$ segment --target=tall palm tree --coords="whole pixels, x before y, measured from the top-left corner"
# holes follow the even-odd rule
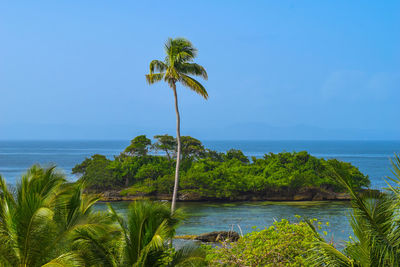
[[[0,266],[84,266],[84,251],[80,252],[73,249],[74,242],[80,239],[79,231],[95,231],[105,226],[102,216],[91,211],[91,208],[98,198],[83,195],[82,185],[74,185],[67,183],[64,175],[58,172],[53,168],[43,168],[34,165],[21,179],[14,192],[8,188],[4,179],[0,177]]]
[[[197,50],[191,43],[191,42],[183,38],[177,38],[175,39],[169,38],[165,45],[166,56],[164,61],[156,60],[151,61],[150,66],[150,73],[146,75],[146,79],[149,84],[153,84],[162,80],[168,83],[173,91],[175,100],[176,121],[177,143],[177,154],[176,163],[175,180],[171,208],[171,212],[173,213],[175,209],[179,179],[179,172],[181,152],[180,125],[180,117],[178,105],[178,99],[176,85],[179,81],[184,86],[192,90],[206,99],[208,98],[208,94],[203,85],[188,75],[200,76],[207,80],[208,78],[206,70],[200,65],[193,63],[193,61],[197,54]]]
[[[314,266],[358,266],[363,267],[396,266],[400,266],[400,219],[399,215],[400,195],[400,158],[395,154],[395,159],[392,161],[394,178],[389,178],[396,186],[389,185],[389,192],[373,194],[367,196],[363,195],[361,196],[353,190],[349,183],[342,178],[338,176],[339,181],[348,189],[352,198],[351,204],[352,210],[350,220],[350,224],[353,230],[355,237],[350,240],[344,250],[340,251],[320,237],[311,224],[310,227],[313,228],[317,238],[316,246],[311,253],[309,263]]]

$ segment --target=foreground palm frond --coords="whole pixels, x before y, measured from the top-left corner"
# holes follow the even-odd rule
[[[123,241],[120,245],[124,246],[119,250],[123,253],[118,256],[119,260],[129,265],[148,266],[152,266],[162,255],[166,247],[166,241],[170,239],[174,235],[175,229],[179,221],[179,212],[171,215],[170,211],[166,204],[146,201],[135,201],[130,205],[126,219],[117,214],[110,204],[109,209],[114,218],[118,223],[123,234]]]
[[[204,261],[205,257],[205,251],[197,246],[187,245],[176,251],[172,258],[172,261],[168,263],[168,266],[183,266],[181,267],[188,266],[203,266]]]
[[[340,252],[331,244],[326,243],[323,239],[319,237],[316,231],[317,239],[317,246],[313,249],[309,262],[315,266],[399,266],[400,262],[400,224],[398,211],[400,196],[398,189],[400,185],[400,158],[395,154],[395,159],[392,161],[394,178],[389,179],[398,185],[396,187],[390,186],[391,190],[387,193],[371,193],[367,195],[360,196],[350,185],[347,181],[338,175],[337,178],[346,188],[352,197],[352,211],[350,219],[350,223],[356,238],[349,241],[344,251]]]
[[[84,251],[80,252],[73,249],[74,245],[80,238],[80,231],[93,231],[106,227],[103,215],[94,213],[91,208],[96,202],[98,198],[83,195],[83,188],[78,185],[67,183],[65,175],[59,172],[53,167],[45,168],[35,165],[28,170],[17,185],[14,193],[8,188],[4,179],[0,177],[0,244],[0,266],[84,266]]]
[[[80,183],[71,184],[66,181],[65,176],[57,171],[54,167],[44,168],[32,166],[17,185],[15,193],[7,187],[5,180],[0,175],[0,266],[10,267],[20,266],[142,266],[190,266],[204,258],[199,250],[194,248],[184,248],[176,252],[166,243],[174,236],[176,228],[183,215],[179,210],[172,214],[166,204],[146,201],[138,201],[131,204],[126,217],[119,216],[109,204],[109,211],[101,213],[93,211],[93,205],[98,201],[98,197],[84,194],[84,186]]]
[[[126,216],[122,216],[115,211],[111,205],[108,205],[110,218],[116,223],[113,228],[109,227],[105,229],[107,231],[89,232],[80,232],[79,237],[79,242],[74,243],[80,248],[85,248],[91,252],[85,256],[86,262],[93,265],[112,266],[191,266],[204,261],[203,251],[196,247],[185,247],[175,252],[169,245],[168,241],[174,236],[176,227],[183,216],[179,209],[172,215],[168,206],[164,203],[145,201],[135,201],[130,205]]]

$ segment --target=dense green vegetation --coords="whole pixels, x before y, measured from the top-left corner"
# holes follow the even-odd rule
[[[152,203],[147,201],[133,202],[130,206],[126,216],[122,217],[109,206],[109,212],[94,212],[93,205],[98,201],[97,197],[83,194],[83,183],[68,183],[63,175],[58,172],[53,168],[44,169],[34,165],[22,178],[14,191],[7,187],[4,179],[0,177],[0,266],[8,267],[21,266],[119,266],[186,266],[190,264],[203,263],[203,251],[195,247],[184,247],[178,251],[168,246],[168,241],[174,236],[175,230],[181,218],[181,213],[178,209],[172,216],[168,205],[156,202]]]
[[[262,230],[252,232],[242,237],[236,242],[223,243],[220,247],[207,246],[207,261],[210,266],[300,266],[304,266],[310,250],[314,247],[315,238],[314,233],[305,222],[301,221],[297,223],[291,223],[287,220],[282,220],[276,222],[271,226]]]
[[[395,267],[400,266],[400,220],[399,216],[400,194],[400,158],[396,155],[393,164],[393,170],[394,178],[389,178],[391,182],[388,192],[370,192],[370,195],[357,193],[349,182],[338,174],[337,179],[352,196],[351,205],[350,222],[354,235],[346,244],[344,250],[338,250],[335,243],[326,240],[331,240],[323,227],[328,227],[327,223],[323,224],[315,219],[309,220],[304,220],[291,225],[286,219],[276,223],[268,228],[250,233],[241,238],[236,242],[223,243],[221,247],[207,247],[207,261],[210,266],[321,266],[344,267],[382,267],[386,266]]]
[[[83,193],[86,184],[84,179],[74,183],[67,182],[65,176],[53,168],[43,168],[34,165],[19,181],[15,189],[8,188],[4,179],[0,177],[0,266],[8,267],[13,266],[349,266],[400,266],[400,222],[398,210],[400,203],[400,158],[396,155],[393,165],[394,178],[390,178],[392,183],[387,193],[357,194],[352,183],[341,175],[341,170],[335,173],[337,181],[352,195],[350,223],[355,234],[341,251],[320,235],[322,224],[314,220],[300,220],[296,223],[290,223],[286,220],[282,220],[262,230],[257,230],[242,237],[236,242],[221,243],[221,247],[201,247],[187,246],[177,250],[169,245],[169,241],[174,236],[176,227],[182,218],[182,213],[178,210],[171,214],[168,204],[159,202],[139,201],[132,202],[125,216],[118,215],[110,204],[106,212],[97,212],[92,208],[99,198]]]
[[[296,192],[305,188],[317,188],[333,191],[341,191],[345,189],[336,178],[338,174],[351,184],[353,188],[358,189],[369,185],[369,179],[356,168],[350,164],[333,159],[325,160],[314,157],[304,151],[300,152],[284,152],[277,154],[270,153],[261,158],[254,158],[250,161],[240,150],[231,149],[225,153],[216,152],[205,148],[199,140],[189,136],[182,136],[182,154],[180,192],[202,198],[234,199],[242,194],[260,195],[273,192],[282,193]],[[175,140],[172,136],[160,135],[154,137],[156,141],[153,145],[146,136],[142,135],[133,139],[123,153],[111,160],[101,155],[95,155],[85,160],[73,168],[73,173],[81,175],[81,180],[86,182],[92,190],[100,191],[125,189],[122,193],[134,195],[139,194],[171,194],[174,186]],[[165,155],[155,155],[160,151]]]

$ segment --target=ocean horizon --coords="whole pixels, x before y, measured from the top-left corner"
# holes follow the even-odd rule
[[[242,150],[246,156],[259,158],[269,153],[306,151],[316,157],[328,159],[335,158],[339,160],[352,163],[371,179],[371,188],[381,189],[385,187],[386,183],[383,178],[391,175],[391,169],[390,159],[396,153],[400,153],[400,140],[384,140],[380,141],[364,140],[328,140],[324,141],[318,140],[216,140],[202,140],[205,147],[221,152],[224,152],[232,148]],[[54,165],[63,170],[71,180],[77,179],[71,172],[73,167],[85,159],[95,154],[101,154],[111,158],[119,154],[129,144],[130,140],[0,140],[0,174],[6,179],[7,183],[13,184],[32,164]]]

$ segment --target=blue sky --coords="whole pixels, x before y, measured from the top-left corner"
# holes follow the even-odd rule
[[[193,135],[202,139],[400,139],[400,1],[200,1],[196,4],[186,1],[98,1],[0,1],[0,139],[129,139],[137,134],[174,133],[175,121],[172,91],[164,84],[148,86],[144,79],[150,60],[164,58],[163,44],[168,37],[187,37],[199,50],[197,62],[207,69],[210,78],[204,84],[210,95],[209,101],[205,101],[187,89],[179,87],[180,104],[182,115],[182,133]]]

